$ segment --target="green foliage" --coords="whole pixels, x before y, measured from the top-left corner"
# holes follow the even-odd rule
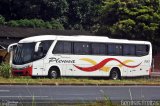
[[[160,33],[160,0],[26,0],[28,1],[20,0],[0,0],[0,24],[6,24],[10,26],[17,27],[45,28],[54,29],[61,29],[59,30],[67,29],[84,30],[88,30],[94,32],[99,35],[104,35],[115,38],[140,39],[154,41],[152,40],[160,39],[159,33]],[[7,20],[7,22],[4,21]]]
[[[32,20],[28,20],[32,23],[33,23],[34,27],[41,28],[43,28],[45,26],[45,22],[41,19],[30,19]],[[30,23],[30,25],[31,25],[31,24]]]
[[[52,29],[52,24],[51,26],[50,22],[46,22],[45,24],[45,28],[50,29]]]
[[[153,18],[154,17],[148,14],[142,14],[144,15],[140,15],[136,17],[136,20],[140,22],[152,22]]]
[[[127,20],[122,20],[117,22],[114,26],[114,28],[113,26],[111,30],[110,28],[112,34],[113,33],[114,35],[118,35],[119,33],[120,37],[123,37],[123,35],[127,35],[124,37],[129,37],[130,36],[130,32],[132,32],[133,31],[136,24],[134,20],[130,19],[125,19]]]
[[[63,26],[59,21],[52,19],[52,22],[51,20],[50,24],[52,27],[52,29],[58,29],[63,30],[65,28]]]
[[[101,35],[105,35],[116,38],[139,39],[148,40],[152,41],[156,38],[160,38],[158,32],[159,34],[160,26],[160,10],[159,1],[157,0],[113,0],[104,0],[103,3],[103,4],[100,9],[101,16],[98,21],[99,21],[99,25],[98,29],[95,29],[97,34]]]
[[[110,98],[106,95],[105,94],[103,90],[100,90],[100,91],[102,94],[104,98],[105,103],[104,101],[105,105],[106,106],[115,106],[112,102]]]
[[[15,27],[18,27],[19,25],[17,21],[16,20],[12,20],[7,23],[9,26]]]
[[[81,30],[83,29],[90,30],[90,27],[94,25],[95,21],[95,17],[94,19],[95,16],[99,16],[98,9],[99,4],[101,4],[101,0],[68,0],[69,5],[70,3],[69,7],[68,16],[69,25],[69,29],[74,29]]]
[[[3,63],[0,65],[0,75],[5,78],[10,78],[11,74],[11,68],[9,64]]]
[[[126,19],[128,20],[122,20],[117,23],[116,23],[115,27],[116,26],[118,30],[127,31],[125,32],[130,32],[133,28],[135,25],[136,24],[134,20],[130,19]]]
[[[20,27],[40,27],[40,29],[43,25],[43,27],[51,29],[51,28],[56,29],[63,29],[63,27],[66,29],[81,29],[90,30],[91,26],[93,26],[95,22],[95,16],[99,16],[98,10],[99,6],[102,2],[101,0],[0,0],[0,14],[4,16],[9,23],[10,26],[14,26],[15,27],[20,25]],[[59,22],[53,22],[51,26],[48,22],[52,21],[52,18],[57,19],[55,20]],[[33,23],[31,21],[25,20],[28,19],[32,19]],[[41,22],[43,19],[44,21],[48,23]],[[10,20],[15,20],[19,22],[12,21]],[[42,20],[38,20],[36,19],[42,19]],[[33,20],[35,19],[37,20],[35,21]],[[22,20],[20,21],[17,20]]]
[[[1,14],[0,16],[0,25],[4,25],[5,23],[5,19]]]
[[[58,21],[57,20],[53,20],[49,22],[49,21],[46,22],[41,19],[29,19],[31,20],[27,19],[21,19],[19,20],[12,20],[8,22],[8,25],[14,27],[24,27],[39,28],[45,28],[54,29],[58,29],[63,30],[64,28],[62,24]]]
[[[25,19],[22,19],[18,20],[12,20],[8,22],[8,25],[14,27],[30,27],[34,28],[35,27],[40,28],[45,26],[45,22],[43,20],[39,19],[30,19],[32,20]]]

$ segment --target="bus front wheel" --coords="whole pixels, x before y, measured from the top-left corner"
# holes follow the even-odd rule
[[[117,68],[113,68],[110,73],[110,79],[115,80],[121,79],[121,77],[120,70]]]
[[[50,79],[54,79],[58,78],[58,72],[57,71],[52,69],[52,70],[49,71],[49,75],[48,75]]]

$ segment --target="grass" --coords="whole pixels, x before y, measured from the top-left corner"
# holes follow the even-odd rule
[[[50,79],[42,77],[40,78],[33,79],[29,77],[16,77],[6,78],[0,77],[0,84],[18,84],[22,85],[20,84],[27,85],[35,85],[33,84],[40,85],[160,85],[160,78],[149,78],[151,79],[143,78],[131,78],[133,79],[129,78],[120,80],[110,80],[106,78],[107,79],[103,78],[104,79],[100,78],[99,79],[91,78],[64,78],[66,77],[55,79]]]
[[[64,103],[60,104],[54,105],[56,104],[50,106],[120,106],[120,104],[110,104],[110,101],[97,101],[95,102],[83,103],[69,104],[62,104]]]
[[[22,105],[23,106],[122,106],[120,104],[116,103],[114,103],[110,104],[110,101],[96,101],[94,102],[88,102],[82,103],[84,102],[78,103],[38,103],[34,102],[34,104],[32,103],[23,103],[25,104],[21,103]]]

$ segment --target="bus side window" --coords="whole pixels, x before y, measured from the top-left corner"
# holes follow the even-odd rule
[[[38,52],[36,53],[34,57],[35,59],[39,59],[46,56],[47,53],[50,47],[53,42],[54,41],[48,40],[46,41],[42,41],[39,46]]]
[[[64,46],[63,44],[64,49],[63,47],[63,53],[66,54],[71,54],[72,52],[72,46],[71,42],[63,42]]]
[[[118,44],[108,44],[108,55],[112,55],[121,56],[122,54],[122,45]]]
[[[58,41],[55,46],[53,50],[53,54],[63,53],[63,47],[64,49],[63,45],[64,46],[63,42],[59,41]]]
[[[106,51],[106,49],[105,44],[97,43],[92,43],[91,46],[92,54],[95,55],[103,55],[107,54]]]
[[[146,45],[146,53],[148,54],[150,50],[150,46],[148,45]]]
[[[136,55],[139,56],[144,56],[148,54],[149,52],[149,46],[147,45],[136,45]]]
[[[71,42],[63,41],[58,41],[53,51],[53,54],[71,54],[71,49],[72,51],[71,46]]]
[[[122,45],[118,44],[116,44],[116,55],[121,56],[122,54]]]
[[[74,42],[74,54],[86,55],[85,54],[87,55],[90,54],[90,47],[89,43],[83,42]]]
[[[46,41],[42,42],[44,57],[46,55],[50,47],[53,42],[54,41]]]
[[[108,55],[115,55],[115,51],[116,49],[114,44],[108,44]]]
[[[126,56],[135,56],[135,45],[129,45],[125,44],[127,45],[123,45],[123,55]]]

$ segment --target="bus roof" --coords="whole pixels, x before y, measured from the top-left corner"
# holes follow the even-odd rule
[[[101,36],[93,36],[81,35],[69,36],[57,35],[59,36],[55,35],[39,35],[41,36],[36,36],[25,38],[19,41],[19,43],[25,43],[36,42],[48,40],[56,40],[71,41],[75,41],[84,42],[82,41],[89,42],[99,42],[106,43],[106,42],[110,43],[114,42],[115,43],[125,43],[129,44],[127,43],[133,44],[131,43],[138,44],[150,44],[150,42],[146,41],[138,41],[134,40],[118,39],[112,39],[107,37]]]

